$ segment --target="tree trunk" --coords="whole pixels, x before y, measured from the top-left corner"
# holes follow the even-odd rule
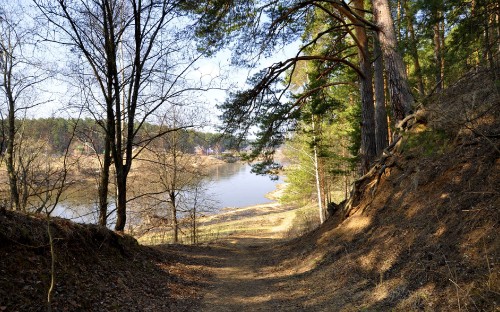
[[[402,39],[401,37],[402,21],[402,17],[401,19],[402,11],[402,6],[400,0],[397,0],[396,3],[396,20],[395,24],[396,34],[396,39],[399,43]]]
[[[322,200],[323,210],[326,211],[325,208],[326,208],[329,201],[328,198],[328,188],[327,177],[326,177],[324,161],[320,158],[318,158],[318,164],[320,181],[321,195]]]
[[[1,51],[0,56],[2,56],[1,62],[3,66],[2,70],[3,72],[3,87],[7,98],[8,106],[8,123],[7,136],[6,157],[5,159],[8,176],[10,192],[10,210],[21,210],[20,202],[20,198],[18,186],[18,179],[15,167],[15,134],[16,130],[15,125],[15,113],[16,107],[13,93],[12,78],[12,56],[12,51],[8,49],[5,51]],[[10,40],[8,46],[10,49]]]
[[[486,64],[489,68],[494,68],[494,60],[492,48],[495,46],[494,41],[494,37],[495,35],[493,30],[495,29],[494,20],[494,14],[493,7],[491,7],[491,12],[487,7],[486,9],[484,21],[484,57]]]
[[[381,155],[382,151],[388,146],[388,130],[387,113],[385,103],[385,88],[383,68],[383,62],[381,49],[377,38],[375,38],[374,43],[375,53],[374,72],[375,106],[375,130],[376,152],[377,156]]]
[[[127,178],[126,174],[122,171],[117,171],[116,175],[117,191],[117,218],[115,227],[115,231],[119,232],[123,232],[125,227],[126,221],[126,186]]]
[[[178,234],[179,225],[178,224],[177,214],[176,197],[175,190],[171,190],[169,193],[171,209],[172,218],[172,222],[174,234],[173,237],[173,243],[178,243],[179,239]]]
[[[496,50],[494,54],[493,66],[498,67],[500,64],[499,60],[500,56],[500,3],[497,2],[495,8],[493,27],[493,28],[496,33],[495,32],[496,42],[496,46],[492,47],[496,49]]]
[[[23,166],[21,166],[22,161],[19,158],[18,162],[20,166],[20,182],[18,178],[18,190],[22,194],[19,194],[20,200],[21,209],[25,211],[27,206],[29,195],[29,185],[28,180],[29,168],[25,168],[23,164]]]
[[[118,72],[118,52],[117,43],[115,40],[115,18],[113,15],[112,3],[105,1],[103,7],[103,15],[105,44],[104,46],[106,57],[106,78],[108,99],[107,108],[107,122],[108,126],[107,133],[109,135],[111,152],[114,161],[116,176],[116,190],[117,201],[116,205],[117,219],[114,231],[123,232],[125,227],[126,221],[127,178],[130,167],[128,159],[124,161],[123,143],[124,141],[122,125],[121,94],[120,78]]]
[[[174,243],[178,243],[178,232],[179,228],[177,216],[177,196],[178,178],[179,177],[178,172],[179,168],[178,163],[177,152],[178,145],[177,136],[175,133],[170,137],[171,141],[170,143],[172,151],[172,167],[173,171],[171,175],[170,191],[169,193],[171,204],[174,235]],[[176,110],[174,108],[173,113],[173,127],[176,127],[177,118],[176,114]]]
[[[103,165],[101,170],[100,179],[98,192],[99,202],[99,225],[105,227],[107,224],[108,203],[109,183],[109,174],[111,163],[111,157],[110,153],[111,145],[110,139],[106,133]]]
[[[20,199],[18,184],[17,174],[15,168],[15,153],[14,149],[15,143],[15,109],[13,100],[11,92],[7,90],[9,104],[8,119],[7,147],[6,152],[6,166],[8,174],[9,181],[10,195],[10,210],[21,210]]]
[[[319,214],[320,224],[323,224],[324,220],[324,212],[322,203],[321,190],[320,179],[318,163],[317,148],[315,144],[313,148],[314,153],[313,157],[314,157],[315,180],[316,184],[317,198]]]
[[[436,22],[433,26],[433,33],[434,53],[435,71],[436,91],[438,91],[442,90],[442,86],[441,57],[441,40],[439,23],[437,20]]]
[[[196,202],[193,207],[192,214],[192,236],[191,241],[193,245],[197,243],[197,235],[196,220],[197,216],[196,211]]]
[[[407,27],[409,35],[409,49],[414,65],[415,74],[417,81],[417,86],[420,98],[423,98],[425,94],[425,89],[423,79],[422,71],[420,65],[417,46],[417,42],[413,25],[414,21],[413,15],[410,11],[409,6],[407,0],[404,1],[406,17]]]
[[[379,28],[378,34],[384,58],[384,63],[388,79],[388,85],[393,113],[394,118],[398,121],[404,119],[405,116],[411,112],[414,100],[410,90],[403,60],[397,49],[397,45],[392,17],[391,16],[388,0],[373,0],[373,9],[376,22]]]
[[[440,70],[441,74],[441,87],[443,88],[447,87],[445,85],[445,54],[446,50],[445,31],[445,23],[443,15],[443,13],[441,10],[440,15],[441,19],[440,26],[440,33],[441,39],[440,37],[441,45],[441,49],[440,53],[441,57],[441,61],[440,66],[441,66]]]
[[[368,39],[364,25],[359,25],[354,27],[359,44],[358,49],[358,54],[360,65],[360,71],[363,73],[359,77],[361,100],[361,111],[362,115],[361,126],[361,142],[362,174],[366,173],[376,156],[375,130],[374,107],[373,95],[372,76],[373,75],[368,44]],[[355,0],[354,5],[361,16],[363,16],[364,8],[363,0]]]

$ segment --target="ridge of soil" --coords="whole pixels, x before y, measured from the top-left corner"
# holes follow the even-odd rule
[[[174,247],[156,248],[138,245],[135,239],[126,235],[122,236],[99,226],[77,224],[65,219],[50,218],[50,227],[54,240],[55,259],[55,288],[51,307],[53,311],[178,311],[195,310],[200,300],[198,293],[208,277],[206,270],[191,266],[190,259],[177,254]],[[50,283],[51,269],[51,255],[47,227],[47,219],[39,215],[30,216],[10,211],[0,210],[0,311],[47,311],[47,293]]]

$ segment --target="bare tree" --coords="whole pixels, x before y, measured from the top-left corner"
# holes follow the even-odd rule
[[[211,198],[210,194],[206,188],[206,181],[202,180],[198,180],[198,183],[192,184],[186,195],[185,205],[187,209],[187,217],[189,221],[190,238],[191,244],[197,244],[199,241],[199,227],[198,225],[200,217],[201,217],[208,213],[213,212],[217,205],[217,201]]]
[[[203,165],[199,157],[189,152],[183,144],[184,139],[182,132],[174,131],[159,138],[152,144],[148,150],[149,158],[140,158],[147,164],[148,172],[146,176],[149,191],[141,192],[147,196],[156,208],[153,210],[155,215],[163,218],[171,223],[173,234],[173,242],[178,244],[181,225],[180,218],[191,212],[191,208],[188,203],[190,197],[190,193],[195,191],[199,201],[200,180],[205,176]],[[186,124],[192,124],[192,118],[179,113],[179,108],[174,106],[169,111],[165,113],[162,119],[165,127],[172,128],[179,128]]]
[[[29,108],[42,104],[42,102],[35,100],[33,95],[36,91],[36,86],[48,78],[47,72],[42,69],[39,61],[35,60],[35,55],[38,50],[34,39],[37,34],[33,24],[27,21],[22,7],[16,4],[7,6],[3,4],[0,7],[0,70],[1,78],[0,90],[5,97],[6,107],[6,121],[2,118],[3,139],[6,145],[4,158],[7,169],[10,193],[10,209],[25,210],[26,206],[26,191],[21,199],[22,191],[19,184],[19,172],[25,173],[27,169],[26,163],[22,163],[21,155],[16,155],[16,150],[20,150],[22,141],[18,132],[19,122],[24,116]]]
[[[187,92],[193,92],[195,88],[185,86],[187,72],[201,55],[191,55],[186,48],[186,33],[179,29],[182,17],[179,9],[180,3],[176,1],[101,0],[97,1],[85,0],[57,1],[35,0],[36,4],[48,21],[58,29],[59,35],[54,40],[71,47],[73,52],[81,58],[82,74],[90,80],[92,87],[88,91],[91,100],[88,110],[100,124],[105,134],[106,139],[103,168],[101,174],[100,207],[102,216],[107,209],[107,190],[111,160],[114,165],[117,190],[117,217],[115,230],[123,231],[126,223],[127,179],[134,159],[154,138],[176,130],[171,128],[165,129],[147,138],[139,138],[139,134],[145,123],[160,107],[176,102]],[[138,152],[134,152],[134,147],[138,147]],[[106,224],[105,218],[100,224]]]

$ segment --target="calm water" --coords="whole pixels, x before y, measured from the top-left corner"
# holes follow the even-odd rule
[[[267,176],[259,176],[251,173],[251,167],[245,163],[228,163],[216,167],[211,171],[206,187],[207,191],[207,195],[214,203],[215,212],[224,208],[231,207],[242,207],[271,202],[271,201],[264,196],[275,189],[277,184],[282,182],[281,180],[273,181]],[[96,210],[87,205],[83,205],[67,204],[63,202],[57,206],[51,215],[67,218],[77,222],[86,223],[97,223],[98,216]],[[111,215],[110,222],[112,223],[114,218]]]
[[[244,207],[258,204],[272,202],[264,196],[275,189],[277,184],[283,181],[272,181],[268,176],[259,176],[251,173],[251,168],[248,164],[234,163],[229,163],[215,168],[211,174],[212,178],[212,182],[208,186],[209,191],[217,202],[220,208],[233,207]]]

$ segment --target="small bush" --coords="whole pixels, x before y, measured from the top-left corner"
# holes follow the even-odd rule
[[[292,223],[292,226],[288,229],[287,233],[287,237],[292,238],[301,236],[313,230],[318,227],[319,223],[318,216],[314,214],[313,207],[307,207],[310,209],[301,209],[296,211],[294,219]]]
[[[438,130],[426,130],[421,132],[415,133],[409,133],[405,139],[403,145],[403,151],[413,155],[417,154],[429,157],[429,156],[442,155],[446,151],[448,147],[450,142],[450,138],[444,131]]]

